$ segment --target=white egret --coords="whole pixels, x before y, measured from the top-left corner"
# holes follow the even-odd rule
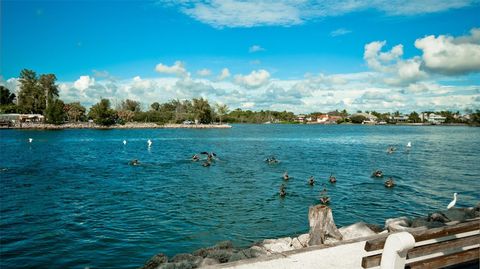
[[[151,148],[152,142],[149,138],[147,142],[149,148],[150,146]]]
[[[126,145],[127,143],[127,141],[125,140],[123,140],[123,144]]]
[[[449,204],[447,207],[447,209],[450,209],[454,207],[456,203],[457,199],[457,193],[454,193],[454,198]]]
[[[28,139],[29,143],[32,143],[33,139],[31,138]]]

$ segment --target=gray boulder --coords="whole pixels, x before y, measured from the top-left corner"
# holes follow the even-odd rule
[[[164,264],[168,262],[168,258],[165,254],[161,253],[159,253],[148,260],[143,267],[140,268],[145,269],[154,269],[158,267],[160,265]]]
[[[441,227],[446,225],[442,222],[438,221],[429,221],[428,218],[414,218],[411,225],[412,228],[423,227],[425,227],[429,229],[432,228],[436,228]]]
[[[366,223],[362,222],[360,222],[344,227],[340,228],[339,231],[342,234],[343,240],[349,240],[358,238],[363,237],[374,235],[376,234]]]
[[[207,258],[211,258],[216,260],[220,262],[218,263],[224,263],[228,262],[230,258],[233,253],[231,250],[220,249],[216,249],[207,254]]]
[[[216,259],[208,258],[204,258],[202,262],[200,263],[199,267],[209,266],[217,264],[219,264],[219,263]]]
[[[309,236],[308,232],[307,234],[303,234],[299,236],[292,239],[292,241],[291,246],[295,249],[299,249],[303,248],[308,247]]]
[[[258,245],[256,245],[249,248],[254,254],[255,252],[256,257],[264,256],[272,254],[268,252],[264,249],[264,248]]]
[[[273,239],[268,239],[264,240],[261,246],[268,252],[273,253],[278,253],[290,250],[293,250],[294,248],[292,245],[292,238],[288,237],[283,237],[285,238]]]
[[[385,228],[390,232],[403,231],[407,231],[411,229],[410,227],[411,225],[411,221],[409,218],[405,217],[398,217],[400,218],[395,218],[387,219],[385,222]]]
[[[467,219],[474,218],[477,216],[476,215],[474,210],[469,208],[452,208],[448,210],[442,212],[446,217],[452,221],[457,221],[461,222],[466,220]]]

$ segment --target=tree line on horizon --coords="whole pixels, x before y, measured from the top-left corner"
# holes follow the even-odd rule
[[[230,111],[227,105],[223,104],[210,105],[209,100],[202,98],[194,98],[190,100],[180,100],[176,99],[163,103],[153,102],[146,111],[142,111],[142,107],[139,101],[127,99],[121,101],[113,108],[110,99],[102,98],[88,110],[78,102],[65,103],[59,97],[59,92],[55,74],[45,74],[37,75],[34,70],[23,69],[19,77],[20,89],[17,96],[4,86],[0,86],[0,113],[18,113],[43,114],[46,123],[61,124],[67,122],[81,122],[92,120],[97,124],[104,125],[123,124],[127,122],[152,122],[161,124],[174,123],[195,122],[205,124],[214,122],[239,123],[260,123],[271,122],[294,123],[297,116],[292,112],[263,110],[259,111],[245,110],[238,108]],[[362,123],[365,118],[358,115],[350,116],[345,109],[341,111],[337,110],[326,113],[316,112],[311,113],[305,116],[317,117],[323,114],[342,117],[337,123],[347,122]],[[446,123],[466,122],[459,118],[459,112],[445,111],[436,112],[428,111],[427,113],[436,113],[446,117]],[[401,115],[399,111],[392,113],[382,113],[374,111],[364,111],[375,116],[380,120],[391,124],[393,117]],[[471,116],[470,123],[480,124],[480,110],[469,111]],[[414,123],[423,122],[419,114],[415,111],[408,114],[408,121]]]

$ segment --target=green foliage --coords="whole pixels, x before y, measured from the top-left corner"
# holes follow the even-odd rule
[[[216,114],[217,114],[219,118],[220,124],[222,124],[222,117],[228,113],[229,111],[228,106],[225,104],[216,104],[215,106],[216,110]]]
[[[421,121],[421,120],[418,113],[414,111],[411,113],[410,114],[408,118],[410,122],[416,123],[420,123]]]
[[[93,119],[95,123],[102,125],[108,126],[114,124],[117,118],[117,114],[116,111],[110,108],[110,101],[107,99],[101,99],[101,101],[91,107],[87,117],[89,117]]]
[[[460,118],[460,113],[459,111],[455,112],[449,111],[441,111],[438,113],[442,116],[446,117],[445,123],[463,123],[464,121],[464,120]]]
[[[198,99],[194,98],[192,101],[193,106],[193,110],[195,117],[196,121],[197,119],[199,123],[207,124],[212,122],[213,115],[212,114],[212,110],[208,102],[208,100],[202,98]]]
[[[471,113],[470,116],[470,120],[471,124],[478,125],[480,125],[480,110],[477,109],[475,112],[476,113]]]
[[[43,113],[45,106],[45,100],[38,86],[38,81],[36,73],[32,70],[25,69],[21,71],[19,80],[20,84],[20,89],[18,97],[18,104],[21,110],[28,113]]]
[[[356,123],[357,124],[361,123],[365,120],[367,119],[367,118],[361,115],[357,115],[350,117],[352,123]]]
[[[5,87],[0,85],[0,105],[12,105],[15,98],[16,97],[14,93],[11,93],[9,89]]]
[[[57,77],[53,74],[43,74],[37,77],[36,71],[25,69],[21,71],[19,80],[20,84],[20,91],[18,97],[18,102],[19,110],[26,113],[33,113],[44,114],[46,117],[46,109],[49,104],[54,104],[59,95],[58,87],[55,83]]]
[[[47,100],[52,100],[59,97],[59,92],[58,87],[55,83],[57,77],[53,74],[43,74],[39,76],[38,85],[38,91],[41,92],[41,96],[40,94],[41,99],[40,102],[45,102],[45,97],[46,99]]]
[[[160,104],[157,102],[155,102],[151,104],[151,109],[155,111],[158,111],[160,107]]]
[[[117,109],[117,110],[121,110],[135,112],[140,112],[141,110],[141,106],[140,102],[133,100],[127,99],[123,101],[122,101],[119,108],[118,106]]]
[[[50,102],[49,106],[48,107],[45,112],[46,120],[47,123],[58,124],[62,124],[67,116],[63,106],[65,106],[64,102],[58,99],[55,100]]]
[[[225,118],[225,122],[236,123],[264,123],[269,121],[272,122],[277,122],[290,123],[294,122],[295,118],[294,113],[285,111],[277,112],[279,111],[269,111],[271,110],[257,112],[249,110],[242,110],[238,108],[229,113]]]
[[[85,116],[86,108],[79,103],[81,102],[71,102],[73,103],[66,104],[64,108],[65,111],[68,119],[70,121],[76,122],[85,120]]]
[[[0,113],[17,113],[21,112],[16,104],[10,104],[6,105],[0,105]]]

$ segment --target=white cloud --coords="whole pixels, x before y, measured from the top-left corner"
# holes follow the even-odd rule
[[[221,71],[220,75],[216,78],[219,80],[223,80],[231,76],[230,72],[228,68],[223,68]]]
[[[298,9],[289,3],[273,1],[267,1],[263,2],[253,1],[219,0],[215,0],[210,2],[191,2],[182,8],[183,12],[197,20],[219,28],[224,27],[250,27],[260,25],[293,25],[302,23]]]
[[[281,1],[267,0],[263,1],[247,0],[213,0],[209,1],[189,0],[178,1],[164,0],[159,2],[168,3],[168,7],[177,6],[181,12],[199,21],[218,28],[227,27],[250,27],[270,25],[275,25],[288,26],[301,24],[309,20],[342,15],[354,12],[369,10],[377,10],[391,16],[406,16],[433,13],[470,6],[478,2],[475,0],[426,0],[422,1],[408,0],[404,1],[396,0],[355,1],[349,0],[325,0],[319,1],[297,0],[285,0]]]
[[[353,31],[344,28],[340,28],[335,30],[330,33],[330,36],[335,37],[336,37],[348,34],[352,32]]]
[[[82,91],[94,85],[95,83],[95,79],[89,76],[80,76],[80,78],[74,82],[74,87],[79,90]]]
[[[369,67],[376,71],[385,72],[392,68],[386,65],[399,60],[403,54],[403,45],[397,45],[389,51],[385,52],[381,52],[381,50],[385,45],[387,41],[375,41],[365,45],[364,59]]]
[[[253,70],[250,74],[244,76],[242,75],[236,75],[235,78],[235,82],[236,84],[244,86],[248,88],[257,88],[263,86],[269,82],[270,77],[270,73],[267,71],[263,69],[257,71]]]
[[[480,28],[473,28],[469,36],[465,36],[456,38],[449,36],[441,35],[437,37],[433,36],[433,35],[422,38],[415,41],[415,46],[423,51],[422,58],[424,62],[424,67],[430,71],[448,75],[466,74],[467,73],[480,71]]]
[[[390,51],[382,52],[382,48],[386,45],[386,41],[375,41],[365,45],[364,59],[370,68],[382,74],[383,76],[382,80],[389,85],[407,85],[428,77],[428,74],[421,69],[422,62],[420,57],[415,57],[405,60],[402,59],[403,53],[403,45],[400,44],[393,47]]]
[[[257,52],[264,51],[266,50],[262,47],[258,45],[254,45],[249,48],[249,52],[252,53]]]
[[[207,69],[202,69],[198,71],[197,70],[197,74],[201,76],[210,76],[211,74],[211,70]]]
[[[0,77],[0,85],[5,87],[11,91],[9,92],[15,93],[17,96],[18,94],[18,93],[20,85],[18,78],[10,78],[5,81],[4,77],[1,74]]]
[[[189,74],[185,68],[185,64],[184,63],[180,61],[176,61],[173,66],[168,66],[161,63],[157,64],[155,68],[156,71],[160,73],[171,74],[173,74],[177,76],[183,76],[181,77],[189,76]]]
[[[253,102],[246,102],[242,103],[242,108],[246,109],[250,109],[255,107],[255,103]]]

